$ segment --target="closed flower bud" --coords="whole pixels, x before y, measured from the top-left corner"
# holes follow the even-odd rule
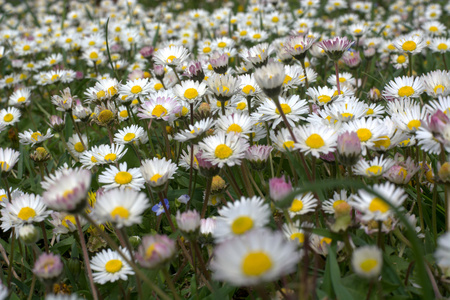
[[[169,262],[175,253],[176,247],[175,241],[164,235],[153,235],[149,236],[144,236],[142,239],[142,243],[135,254],[135,258],[141,266],[151,269],[160,267]]]
[[[131,236],[130,238],[129,236],[129,241],[132,247],[134,248],[138,247],[141,242],[141,238],[138,236]]]
[[[57,132],[61,132],[65,127],[65,121],[60,117],[56,115],[52,115],[50,118],[50,126],[53,130],[53,131]]]
[[[183,213],[177,212],[176,219],[178,227],[183,234],[189,239],[192,239],[196,237],[199,231],[201,223],[200,214],[196,211],[190,210]]]
[[[214,71],[219,74],[225,74],[227,70],[228,66],[228,62],[229,58],[227,54],[226,53],[222,53],[222,54],[216,51],[211,55],[211,56],[209,61]]]
[[[81,265],[80,260],[79,260],[75,258],[70,258],[67,263],[68,270],[69,270],[72,275],[73,275],[75,279],[79,276],[81,269]]]
[[[438,174],[441,181],[446,182],[450,182],[450,164],[449,162],[445,162],[440,168]]]
[[[43,253],[36,261],[33,269],[33,273],[40,279],[45,282],[49,281],[51,282],[57,279],[63,270],[63,264],[59,255],[56,255],[52,253]]]
[[[354,165],[358,161],[361,154],[361,145],[360,141],[356,132],[350,132],[346,131],[337,138],[337,152],[339,161],[346,166],[350,166]]]
[[[202,102],[198,108],[198,112],[201,114],[202,114],[206,115],[210,113],[211,109],[209,104],[205,102],[203,102],[203,104]]]
[[[19,236],[23,243],[27,245],[31,245],[37,242],[39,238],[39,232],[36,227],[30,224],[31,225],[25,225],[19,229]]]
[[[381,94],[381,93],[377,88],[373,87],[374,88],[371,88],[368,94],[368,99],[374,102],[376,102],[382,99]]]
[[[292,192],[292,185],[290,182],[286,182],[284,176],[283,177],[270,179],[269,182],[270,196],[273,201],[279,201],[286,197],[288,194]]]

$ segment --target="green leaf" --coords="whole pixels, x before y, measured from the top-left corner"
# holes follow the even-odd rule
[[[352,295],[347,289],[347,288],[343,286],[341,282],[341,278],[339,266],[336,259],[336,244],[335,244],[328,248],[329,249],[327,261],[327,265],[329,262],[329,271],[331,278],[331,282],[337,299],[347,300],[354,299]]]

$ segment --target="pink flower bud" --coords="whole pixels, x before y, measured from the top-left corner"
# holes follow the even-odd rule
[[[288,194],[292,192],[292,185],[290,182],[286,182],[284,176],[283,177],[270,179],[269,182],[270,196],[273,201],[279,201],[286,197]]]

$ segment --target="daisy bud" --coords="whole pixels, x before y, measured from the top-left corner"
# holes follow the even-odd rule
[[[162,266],[171,260],[171,259],[175,253],[176,247],[175,241],[171,239],[165,235],[151,235],[142,237],[142,243],[135,254],[136,259],[140,265],[146,268],[153,269]]]
[[[216,220],[212,218],[209,218],[205,219],[201,219],[201,223],[200,230],[201,235],[199,238],[199,242],[203,244],[211,244],[213,243],[213,239],[212,235],[215,229],[216,225]]]
[[[38,147],[33,153],[30,153],[30,157],[33,161],[38,162],[44,162],[50,159],[51,156],[50,153],[48,153],[46,149],[42,147]]]
[[[262,145],[254,145],[250,147],[249,147],[245,154],[245,158],[249,161],[250,165],[254,170],[261,171],[265,169],[267,161],[273,148],[274,147]]]
[[[269,182],[270,196],[273,201],[280,201],[290,193],[292,192],[292,185],[290,182],[286,182],[284,176],[283,177],[270,179]]]
[[[57,279],[62,272],[63,268],[63,264],[61,260],[59,255],[56,255],[52,253],[46,254],[48,253],[43,253],[36,261],[33,269],[33,273],[40,279],[43,281],[52,281]]]
[[[359,52],[346,52],[343,57],[342,59],[347,66],[351,69],[354,69],[358,67],[361,63],[361,58]]]
[[[371,88],[368,94],[368,99],[375,102],[380,100],[382,99],[381,94],[381,93],[377,88],[373,87],[374,88]]]
[[[199,231],[201,223],[200,214],[196,211],[190,210],[180,214],[180,211],[177,212],[176,218],[177,224],[180,230],[188,239],[195,238],[197,235]]]
[[[357,249],[353,252],[352,259],[352,263],[353,269],[357,275],[367,278],[373,278],[377,277],[381,273],[382,263],[383,263],[382,256],[382,251],[378,247],[374,246],[364,246]]]
[[[67,265],[68,269],[73,276],[75,277],[73,278],[77,278],[80,273],[81,269],[81,264],[79,260],[75,258],[70,258],[67,263]]]
[[[334,61],[338,61],[351,46],[352,46],[354,42],[348,40],[347,37],[334,37],[334,38],[322,41],[318,43],[318,46],[323,49],[329,58]]]
[[[364,50],[364,54],[365,58],[369,59],[373,57],[374,56],[376,52],[375,48],[371,47],[367,48],[369,49]]]
[[[441,181],[446,182],[450,182],[450,164],[449,162],[445,162],[440,168],[438,172],[438,175]]]
[[[141,242],[141,238],[138,236],[131,236],[129,239],[129,241],[132,247],[134,248],[138,247]]]
[[[153,70],[156,78],[159,80],[162,80],[164,77],[165,73],[164,66],[160,65],[155,65]]]
[[[65,127],[65,121],[60,117],[56,115],[52,115],[50,118],[50,126],[53,130],[53,131],[57,132],[61,132]]]
[[[449,118],[440,110],[437,110],[434,114],[429,117],[428,125],[430,130],[431,130],[434,135],[438,134],[442,134],[442,133],[449,122]]]
[[[205,76],[201,63],[198,61],[193,61],[191,62],[190,62],[183,75],[195,81],[201,82],[204,80]]]
[[[208,160],[203,157],[203,152],[204,151],[200,150],[199,151],[195,156],[198,162],[199,171],[202,176],[207,177],[212,177],[218,174],[220,170],[217,166],[218,165],[214,165]]]
[[[32,245],[32,244],[36,243],[39,238],[39,232],[36,227],[30,224],[29,225],[25,225],[19,229],[19,236],[23,243],[27,245]]]
[[[337,152],[339,160],[343,165],[351,166],[357,163],[361,154],[361,145],[360,140],[356,132],[351,132],[347,131],[337,137]]]
[[[211,56],[209,61],[214,71],[219,74],[225,74],[227,70],[228,66],[228,62],[229,58],[227,54],[223,53],[222,54],[217,51],[215,51]]]
[[[285,72],[284,65],[280,63],[276,62],[272,62],[267,64],[267,65],[260,68],[255,71],[254,76],[257,83],[263,90],[266,95],[272,99],[278,97],[281,91],[282,86],[285,78]]]
[[[146,46],[142,48],[139,52],[143,57],[147,59],[151,58],[151,56],[152,56],[154,52],[154,48],[151,46]]]
[[[211,187],[211,192],[214,193],[220,192],[226,188],[227,186],[225,181],[218,175],[217,175],[213,177]]]
[[[202,102],[198,108],[198,112],[201,114],[202,114],[206,115],[210,113],[211,109],[209,104],[205,102],[203,102],[203,104]]]

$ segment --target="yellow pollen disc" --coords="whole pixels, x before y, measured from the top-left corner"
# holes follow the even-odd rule
[[[111,154],[108,154],[103,158],[107,161],[115,161],[117,157],[118,156],[114,153],[109,153]]]
[[[419,120],[410,120],[412,121],[408,122],[407,127],[411,130],[417,130],[421,125],[421,121]]]
[[[346,82],[346,79],[344,77],[340,77],[339,80],[340,83],[342,83]]]
[[[431,26],[429,29],[429,31],[433,32],[437,32],[438,31],[438,27],[434,26]]]
[[[402,166],[397,174],[398,175],[403,177],[403,180],[405,180],[407,175],[408,175],[408,174],[407,170],[403,167]]]
[[[109,273],[115,273],[121,270],[123,265],[121,261],[117,259],[111,259],[113,260],[109,260],[105,265],[105,270]]]
[[[377,260],[373,259],[368,259],[364,261],[360,264],[360,267],[363,271],[368,272],[369,272],[378,265],[378,264]]]
[[[128,42],[131,42],[129,43],[133,42],[133,37],[129,37],[128,40]]]
[[[98,116],[98,120],[103,123],[106,123],[110,121],[114,116],[113,112],[107,109],[102,111],[101,111]]]
[[[391,142],[390,138],[387,136],[382,136],[381,135],[380,140],[374,142],[374,146],[377,148],[385,147],[383,148],[387,149],[390,146]]]
[[[23,45],[23,51],[29,51],[31,47],[29,45],[25,45],[24,47]]]
[[[97,161],[97,159],[93,156],[91,156],[91,161],[92,163],[96,163]]]
[[[404,51],[413,51],[417,48],[417,44],[413,41],[405,41],[407,42],[403,43],[402,48]]]
[[[152,244],[146,249],[145,254],[146,258],[150,258],[152,257],[154,252],[155,252],[155,244]]]
[[[242,30],[239,34],[241,35],[239,36],[246,36],[248,32],[246,30]]]
[[[58,74],[54,74],[51,78],[52,81],[58,80],[59,79],[59,75]]]
[[[189,113],[189,109],[185,107],[183,107],[181,111],[181,115],[184,116],[185,116]]]
[[[415,93],[413,92],[415,92],[413,88],[409,86],[405,86],[401,88],[398,91],[398,95],[401,97],[409,97]]]
[[[142,87],[138,85],[134,86],[131,88],[131,93],[136,94],[141,92],[142,91]]]
[[[128,210],[128,209],[125,208],[121,206],[118,206],[112,210],[110,214],[113,219],[115,219],[118,217],[122,219],[128,219],[130,214]]]
[[[354,32],[356,34],[358,34],[362,32],[362,30],[360,29],[355,29]]]
[[[437,47],[438,50],[447,50],[448,48],[447,44],[443,43],[440,43]]]
[[[61,223],[64,227],[69,228],[69,224],[68,226],[67,221],[71,222],[74,225],[76,225],[76,221],[74,216],[72,215],[69,215],[65,216],[63,220],[62,219]]]
[[[7,84],[8,82],[8,84],[13,82],[14,80],[15,79],[11,77],[9,79],[8,77],[5,81]]]
[[[1,202],[8,199],[6,194],[2,194],[4,195],[0,195],[0,202]]]
[[[344,203],[346,203],[346,201],[342,200],[336,200],[335,202],[334,200],[333,207],[334,208],[335,208],[341,204]]]
[[[241,103],[238,103],[236,108],[240,110],[244,110],[247,106],[247,104],[243,102],[239,102]]]
[[[55,64],[56,62],[55,58],[54,60],[53,58],[50,62],[50,64]]]
[[[290,111],[292,111],[290,106],[287,104],[283,104],[285,103],[281,104],[280,105],[284,114],[288,114],[292,112]],[[280,114],[280,110],[279,112],[278,108],[274,111],[278,114]]]
[[[375,198],[373,198],[369,206],[369,210],[372,212],[379,212],[384,213],[388,211],[389,210],[389,206],[386,202],[381,199],[377,197]]]
[[[374,110],[371,108],[370,107],[366,113],[366,115],[370,115],[374,114]]]
[[[360,141],[364,142],[368,140],[372,137],[372,134],[370,130],[366,128],[361,128],[357,130],[357,134]]]
[[[227,46],[228,45],[224,42],[219,42],[217,46],[220,48],[223,48]]]
[[[380,175],[382,171],[382,167],[380,166],[375,166],[377,165],[373,166],[372,166],[366,169],[366,174],[369,175],[375,176]]]
[[[250,85],[247,85],[243,87],[242,90],[244,93],[248,95],[249,94],[255,92],[255,88],[254,87]]]
[[[227,133],[233,132],[240,133],[243,131],[241,126],[235,123],[234,123],[230,125],[227,130]]]
[[[26,220],[25,221],[36,216],[36,213],[34,209],[29,207],[23,207],[19,212],[17,216],[22,220]]]
[[[78,152],[80,153],[84,151],[85,150],[82,143],[80,142],[76,142],[78,143],[74,144],[74,149]]]
[[[98,54],[95,52],[91,52],[93,53],[90,53],[89,57],[91,60],[95,60],[98,59]]]
[[[434,89],[435,94],[439,93],[443,93],[445,89],[446,88],[442,85],[436,85]]]
[[[294,145],[294,141],[287,141],[283,143],[283,147],[289,149],[287,150],[293,149]]]
[[[244,233],[248,231],[253,228],[253,221],[250,217],[246,216],[240,216],[234,220],[231,226],[231,229],[233,233],[239,235]]]
[[[402,55],[399,55],[397,58],[397,63],[401,64],[405,63],[406,59],[406,57]]]
[[[127,133],[124,137],[124,139],[123,137],[124,141],[128,142],[134,139],[136,135],[135,134],[130,132],[131,133]]]
[[[323,244],[327,244],[327,245],[331,244],[332,240],[332,239],[327,237],[323,237],[320,241],[320,245],[323,246],[325,245]]]
[[[203,53],[207,53],[211,52],[211,48],[209,47],[204,47],[203,49]]]
[[[188,88],[184,93],[184,97],[185,97],[190,100],[194,99],[195,98],[199,95],[197,90],[194,88]]]
[[[341,116],[345,118],[349,118],[353,117],[353,114],[349,113],[342,113]]]
[[[261,34],[257,33],[253,35],[253,38],[256,39],[260,39],[261,38]]]
[[[272,22],[276,23],[279,22],[279,18],[276,16],[275,15],[272,19]]]
[[[64,41],[67,43],[71,43],[73,40],[70,38],[68,38]]]
[[[304,46],[300,44],[296,44],[294,47],[295,50],[298,50],[300,48],[302,51],[304,48]]]
[[[167,113],[168,112],[166,108],[161,105],[157,104],[152,111],[152,115],[158,117],[158,118],[161,117],[165,116]]]
[[[101,98],[105,97],[106,94],[105,91],[102,90],[96,93],[97,98]]]
[[[168,62],[166,63],[172,63],[174,59],[177,59],[177,57],[173,55],[172,55],[168,57],[166,61]]]
[[[289,210],[293,212],[298,212],[302,210],[304,205],[302,200],[296,199],[294,199],[291,206]]]
[[[233,150],[228,146],[225,144],[221,144],[217,146],[215,150],[215,156],[220,159],[225,159],[229,157],[233,154]]]
[[[36,141],[38,141],[38,137],[43,135],[40,134],[42,133],[37,132],[33,132],[35,133],[31,134],[31,138],[35,140]]]
[[[128,116],[128,111],[126,110],[124,110],[119,113],[119,114],[121,118],[127,118]]]
[[[157,183],[155,182],[159,181],[157,180],[163,176],[161,175],[157,173],[158,174],[153,175],[150,179],[150,181]]]
[[[163,88],[163,84],[158,82],[158,83],[155,84],[154,87],[155,90],[158,91]]]
[[[386,47],[390,50],[396,50],[395,46],[392,45],[394,44],[390,44]]]
[[[245,275],[250,276],[258,276],[262,275],[271,269],[272,265],[271,259],[266,253],[257,251],[259,252],[251,252],[247,254],[243,261],[242,266],[242,270]]]
[[[225,95],[227,95],[229,91],[229,88],[225,86],[222,86],[222,93]],[[221,91],[220,87],[217,87],[217,90],[220,94],[221,92]]]
[[[283,82],[284,85],[288,84],[292,79],[293,78],[288,75],[286,75]]]
[[[113,86],[114,87],[109,87],[108,90],[107,90],[110,95],[113,96],[117,93],[117,89]]]
[[[3,121],[8,123],[12,121],[14,118],[14,116],[10,113],[8,113],[4,116]]]
[[[9,169],[10,167],[9,163],[8,165],[6,161],[0,161],[0,170],[4,170],[4,171]]]
[[[312,134],[307,138],[305,142],[307,146],[311,148],[316,149],[323,147],[325,144],[323,138],[318,134],[314,134],[316,133]]]
[[[299,243],[303,243],[304,241],[304,234],[300,232],[295,233],[291,234],[290,239],[293,240],[297,239]]]
[[[332,98],[330,96],[324,95],[322,95],[318,97],[318,101],[321,103],[329,103],[327,102],[331,101]]]
[[[116,183],[123,185],[123,184],[127,184],[131,182],[133,177],[132,176],[129,172],[123,171],[121,171],[117,173],[114,180],[115,180]]]

